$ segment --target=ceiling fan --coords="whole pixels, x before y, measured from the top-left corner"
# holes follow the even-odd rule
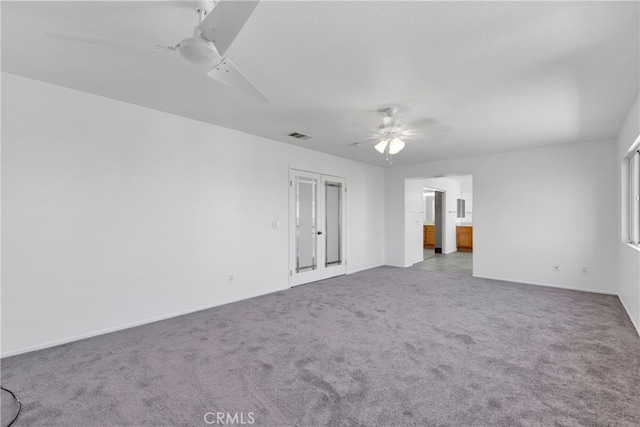
[[[375,145],[375,149],[382,154],[386,154],[386,159],[390,162],[390,156],[398,153],[405,147],[405,143],[402,139],[400,139],[410,135],[407,135],[403,124],[396,120],[397,107],[387,107],[382,111],[387,115],[383,119],[383,124],[379,126],[379,130],[375,136],[380,138],[380,141]]]
[[[439,135],[441,137],[452,131],[452,127],[439,125],[437,120],[426,118],[412,124],[410,130],[401,122],[397,118],[398,108],[394,106],[390,106],[377,111],[384,113],[383,123],[379,126],[377,131],[372,134],[370,138],[376,141],[375,149],[382,154],[385,154],[387,161],[392,164],[391,156],[400,152],[406,145],[405,140],[421,136],[415,128],[428,126],[430,131],[423,133],[428,137]]]
[[[242,91],[246,94],[263,101],[269,102],[268,98],[241,72],[229,58],[224,55],[258,4],[258,0],[254,1],[211,0],[191,1],[199,18],[198,25],[194,26],[193,34],[173,46],[166,46],[156,45],[156,49],[165,49],[178,52],[184,59],[198,66],[206,66],[210,68],[207,76],[229,86]],[[46,32],[50,37],[68,41],[75,41],[118,46],[144,47],[137,43],[113,38],[61,32]]]

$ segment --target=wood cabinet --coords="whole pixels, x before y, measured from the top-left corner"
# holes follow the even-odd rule
[[[423,248],[434,248],[435,244],[435,226],[433,225],[423,225]]]
[[[473,246],[473,226],[456,226],[456,244],[458,251],[463,251],[472,252]]]

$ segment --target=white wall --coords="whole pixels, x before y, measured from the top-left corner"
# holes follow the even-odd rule
[[[347,177],[347,272],[352,272],[381,265],[384,259],[384,170],[379,168],[121,102],[3,73],[2,92],[2,355],[8,355],[286,288],[288,283],[288,179],[290,167]],[[272,229],[272,220],[282,223],[279,230]],[[234,283],[228,283],[228,274],[235,275]]]
[[[617,244],[618,266],[618,294],[640,335],[640,251],[624,243],[623,239],[627,237],[627,224],[628,212],[621,209],[622,194],[626,194],[628,190],[628,182],[623,171],[623,158],[640,134],[640,94],[631,108],[617,139],[617,159],[618,168],[616,176],[618,178],[617,205],[618,232],[615,236],[619,238]]]
[[[415,263],[423,260],[423,212],[424,208],[423,203],[423,186],[421,181],[417,180],[407,180],[405,184],[405,206],[404,213],[405,219],[404,223],[405,227],[404,233],[405,233],[405,252],[409,260],[402,266],[409,266]],[[415,248],[420,248],[419,252]]]
[[[473,174],[474,240],[474,276],[617,294],[615,281],[617,240],[619,235],[615,216],[611,214],[616,202],[617,179],[614,141],[595,141],[478,157],[392,168],[386,173],[386,242],[387,264],[404,265],[412,260],[404,249],[405,229],[403,209],[405,205],[405,179],[416,177]],[[560,272],[552,271],[553,264],[560,264]],[[588,274],[582,274],[582,267],[588,267]]]

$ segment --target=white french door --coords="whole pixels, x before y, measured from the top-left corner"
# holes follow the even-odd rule
[[[344,274],[346,274],[345,247],[345,228],[346,206],[345,202],[346,180],[343,178],[291,169],[290,178],[290,287]]]

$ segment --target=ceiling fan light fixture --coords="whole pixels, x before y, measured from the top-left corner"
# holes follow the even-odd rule
[[[402,150],[405,146],[405,142],[396,137],[390,141],[389,146],[389,154],[394,155],[392,154],[396,154]]]
[[[382,154],[384,154],[387,144],[388,141],[386,139],[382,139],[379,143],[375,145],[375,149]]]
[[[221,60],[221,56],[218,53],[213,43],[199,37],[190,37],[181,41],[177,48],[181,56],[188,61],[197,65],[213,67],[219,64]]]

